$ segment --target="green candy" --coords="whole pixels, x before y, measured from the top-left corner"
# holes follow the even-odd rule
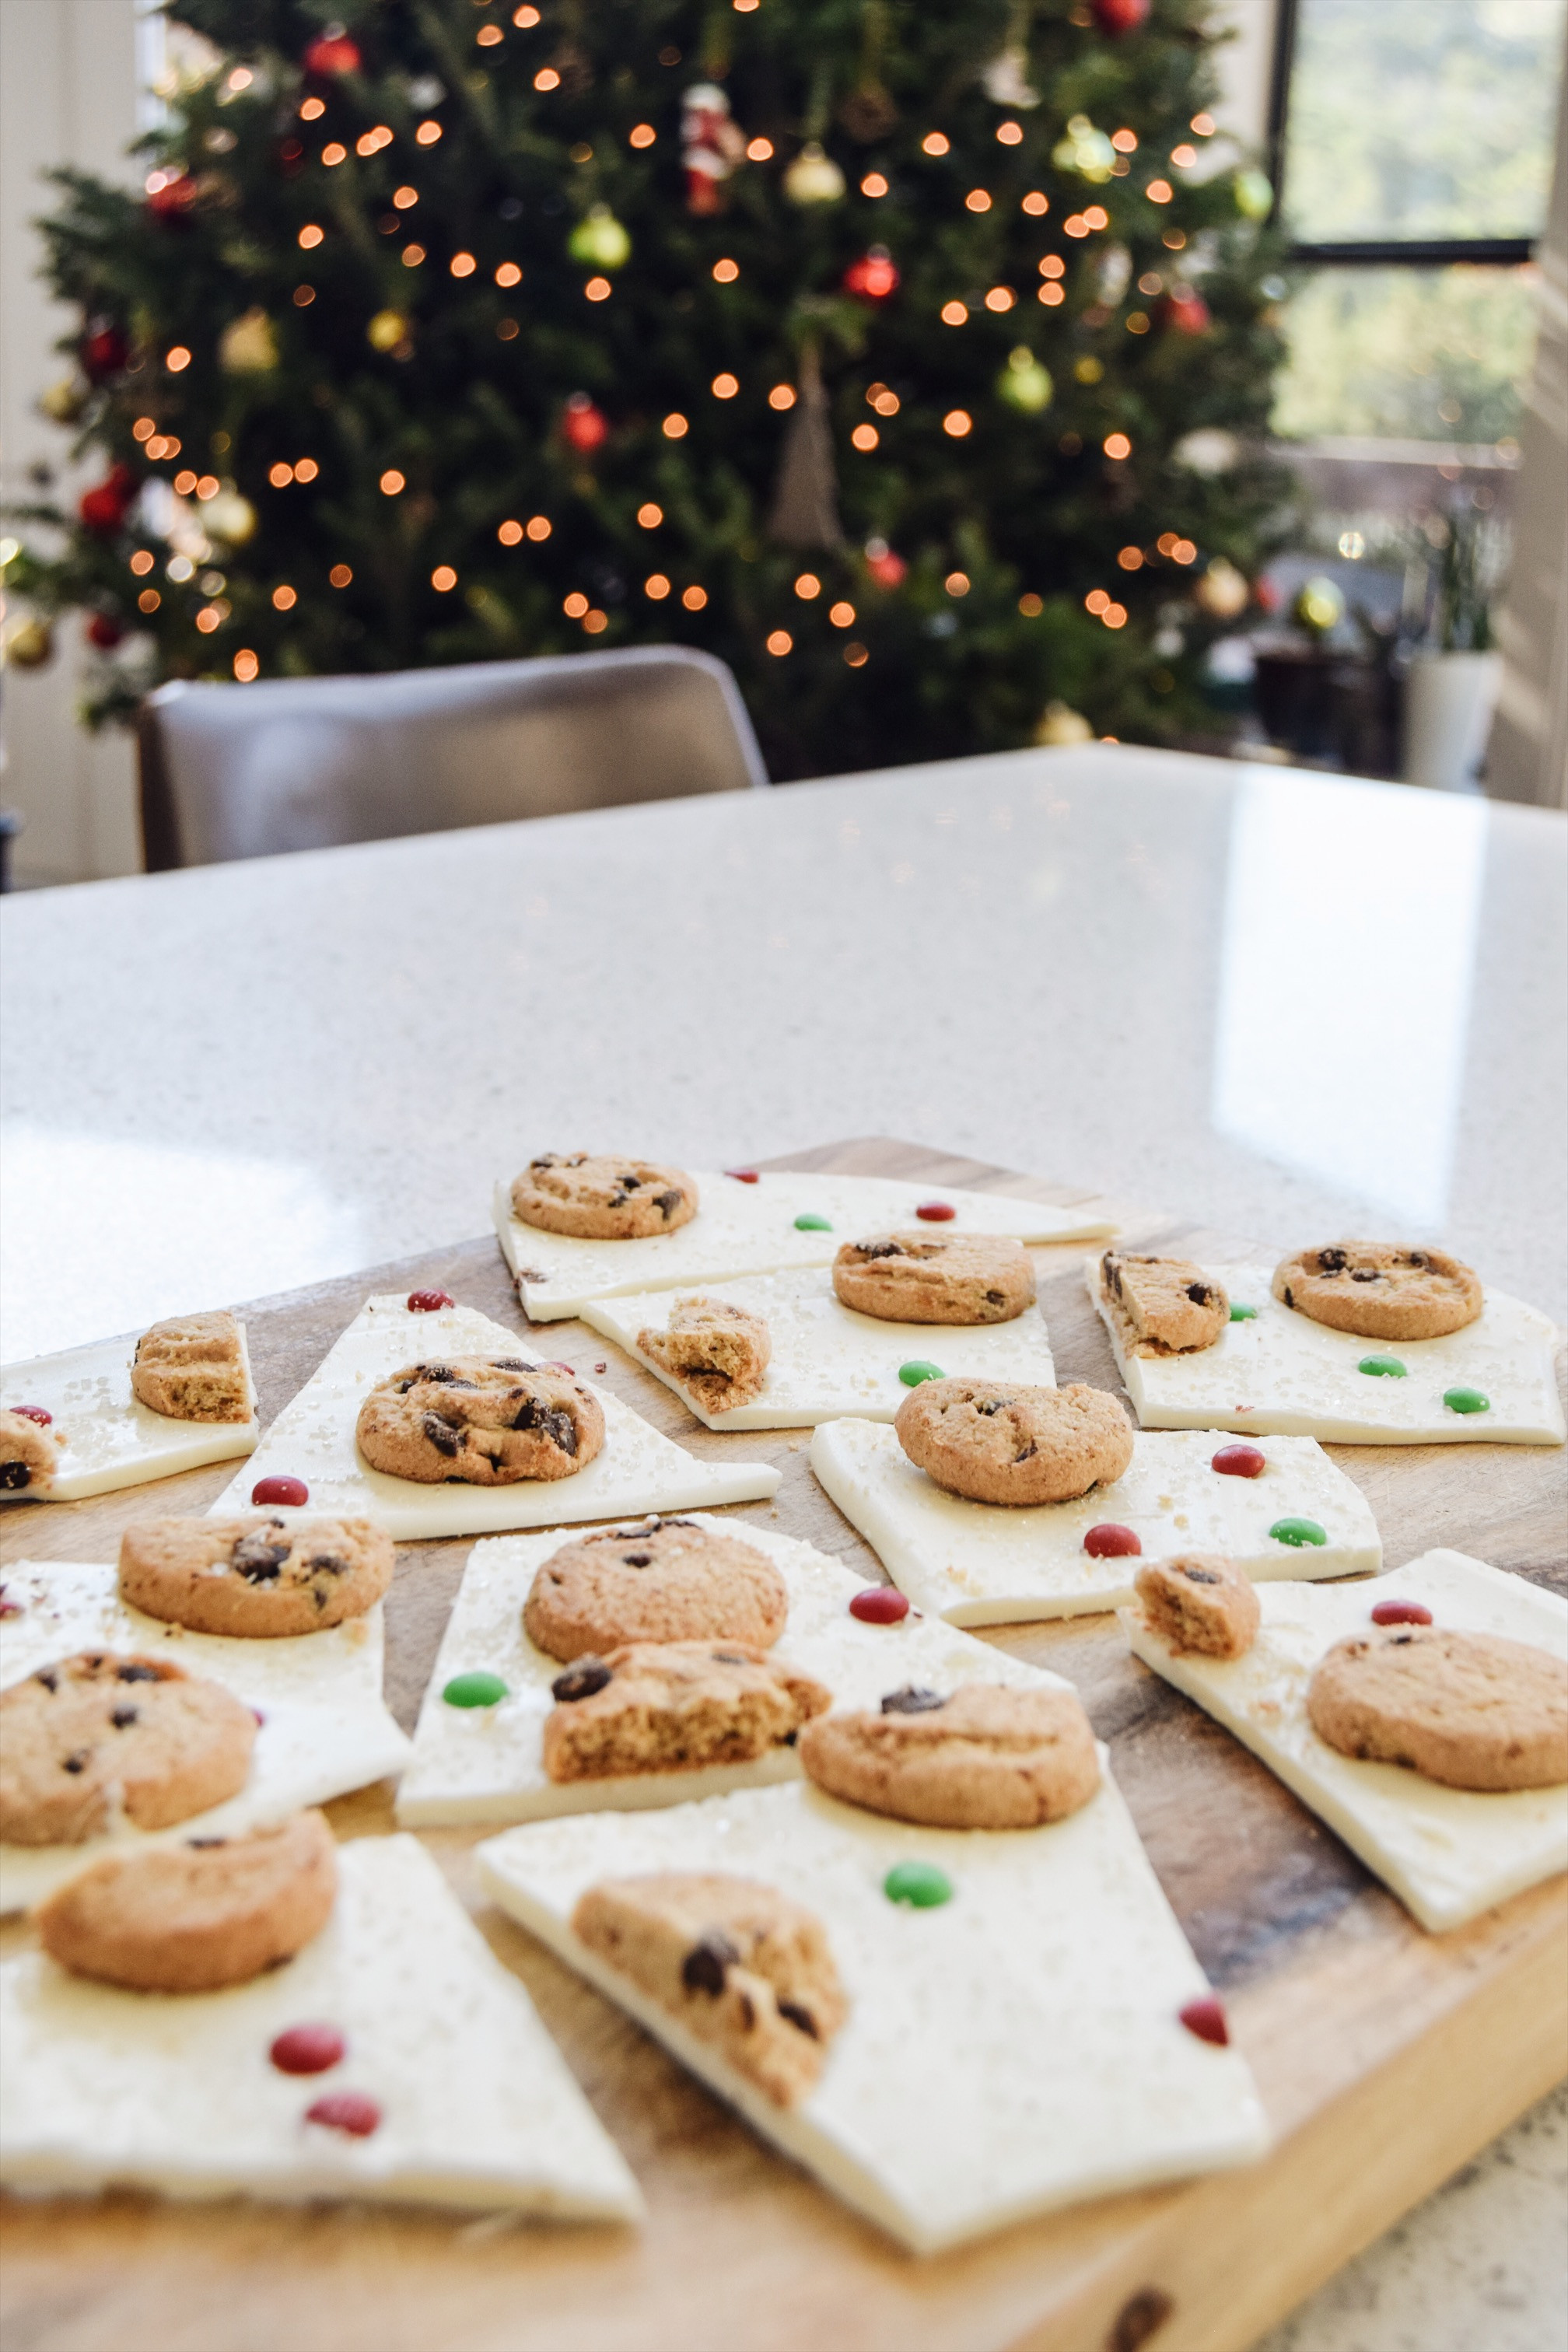
[[[1321,1547],[1326,1545],[1328,1540],[1326,1530],[1318,1523],[1306,1517],[1288,1517],[1276,1521],[1268,1531],[1271,1538],[1296,1548],[1306,1546]]]
[[[945,1375],[941,1367],[926,1360],[911,1360],[900,1366],[899,1378],[902,1383],[912,1388],[928,1381],[943,1379]]]
[[[1490,1410],[1490,1401],[1483,1392],[1472,1388],[1460,1386],[1448,1389],[1444,1393],[1443,1402],[1446,1408],[1460,1414],[1482,1412]]]
[[[829,1232],[833,1230],[830,1221],[816,1213],[806,1212],[797,1215],[794,1221],[795,1228],[801,1231],[816,1231]]]
[[[445,1685],[442,1695],[445,1702],[450,1706],[466,1708],[493,1706],[509,1695],[509,1685],[501,1677],[490,1672],[476,1670],[456,1675]]]
[[[890,1901],[917,1908],[939,1907],[952,1899],[953,1889],[946,1874],[933,1865],[919,1862],[905,1862],[893,1866],[883,1879],[883,1892]]]
[[[1251,1306],[1236,1303],[1232,1303],[1229,1309],[1229,1321],[1239,1322],[1256,1318],[1258,1310]]]
[[[1358,1370],[1364,1375],[1374,1377],[1407,1377],[1407,1367],[1396,1358],[1387,1355],[1370,1355],[1360,1360]]]

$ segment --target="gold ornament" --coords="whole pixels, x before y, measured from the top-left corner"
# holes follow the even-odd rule
[[[1247,607],[1251,593],[1248,582],[1239,569],[1222,557],[1216,557],[1208,565],[1194,587],[1194,598],[1200,608],[1212,617],[1226,621],[1236,619]]]
[[[278,367],[279,356],[275,330],[265,310],[255,306],[227,326],[219,339],[218,352],[220,366],[227,373],[238,374],[268,373]]]
[[[46,390],[39,399],[39,407],[52,421],[68,425],[76,423],[83,413],[89,395],[89,387],[79,375],[61,379]]]
[[[1058,699],[1048,702],[1034,731],[1033,740],[1038,746],[1058,747],[1083,743],[1093,740],[1093,728],[1083,715]]]
[[[1345,599],[1336,582],[1327,575],[1316,575],[1305,583],[1295,602],[1294,616],[1316,639],[1325,637],[1344,616]]]
[[[1053,150],[1053,161],[1062,172],[1074,172],[1094,184],[1103,184],[1112,175],[1118,154],[1108,136],[1095,128],[1088,116],[1076,114],[1068,120],[1065,132]]]
[[[367,339],[373,347],[380,352],[390,353],[405,341],[409,332],[409,320],[395,310],[386,309],[375,314],[369,322],[366,330]]]
[[[254,535],[258,523],[257,509],[230,482],[226,482],[216,496],[203,504],[202,520],[207,533],[215,540],[222,541],[231,548],[243,545]]]
[[[783,187],[788,200],[800,206],[839,201],[845,194],[846,183],[842,171],[826,153],[819,142],[808,142],[784,174]]]
[[[47,621],[35,617],[23,622],[11,632],[5,643],[5,658],[10,666],[23,670],[39,668],[49,661],[54,650],[53,629]]]

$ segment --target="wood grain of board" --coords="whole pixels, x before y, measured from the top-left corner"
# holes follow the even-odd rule
[[[1273,2153],[1245,2171],[1084,2206],[931,2261],[908,2257],[764,2146],[635,2027],[478,1896],[468,1858],[482,1832],[429,1832],[426,1839],[497,1951],[526,1985],[598,2114],[629,2158],[649,2202],[643,2231],[490,2222],[361,2208],[174,2207],[129,2192],[95,2201],[1,2200],[0,2341],[6,2352],[1242,2352],[1269,2325],[1483,2145],[1568,2067],[1568,1885],[1555,1880],[1447,1937],[1426,1937],[1342,1845],[1213,1721],[1130,1657],[1112,1619],[1100,1615],[983,1636],[1068,1675],[1082,1692],[1168,1896],[1227,2005],[1278,2134]],[[1469,1445],[1330,1449],[1371,1499],[1393,1563],[1447,1542],[1564,1591],[1565,1450]],[[264,1422],[289,1401],[369,1292],[437,1285],[523,1334],[530,1330],[489,1236],[245,1308]],[[876,1575],[876,1561],[809,1475],[806,1433],[707,1433],[661,1384],[579,1323],[543,1326],[550,1351],[591,1372],[693,1452],[761,1454],[784,1472],[776,1504],[742,1508]],[[122,1525],[150,1510],[204,1509],[231,1475],[231,1464],[76,1505],[14,1507],[0,1522],[3,1558],[114,1559]],[[387,1608],[388,1702],[411,1727],[468,1548],[467,1540],[405,1546]],[[772,1163],[998,1190],[1070,1205],[1086,1196],[919,1147],[868,1138]],[[1058,1375],[1119,1388],[1110,1348],[1083,1289],[1079,1244],[1036,1253]],[[1121,1211],[1123,1234],[1199,1256],[1293,1246],[1299,1234],[1230,1235]],[[393,1825],[385,1786],[331,1807],[340,1834],[381,1833]]]

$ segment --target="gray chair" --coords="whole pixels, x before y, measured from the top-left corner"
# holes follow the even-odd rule
[[[678,647],[653,647],[387,674],[226,685],[168,683],[147,698],[140,723],[141,803],[146,867],[153,871],[697,793],[767,786],[768,777],[731,670],[713,656]]]

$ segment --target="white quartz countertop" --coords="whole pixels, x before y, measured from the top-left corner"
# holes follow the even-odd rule
[[[697,1166],[735,1164],[851,1135],[898,1134],[1285,1245],[1356,1232],[1444,1240],[1491,1281],[1568,1320],[1568,824],[1558,814],[1388,786],[1095,744],[22,894],[0,908],[5,1215],[0,1232],[0,1350],[8,1360],[126,1330],[162,1316],[289,1287],[484,1232],[491,1182],[540,1149],[623,1148]],[[1514,2352],[1549,2341],[1566,2293],[1551,2189],[1568,2166],[1566,2110],[1551,2103],[1269,2338],[1270,2352]]]

